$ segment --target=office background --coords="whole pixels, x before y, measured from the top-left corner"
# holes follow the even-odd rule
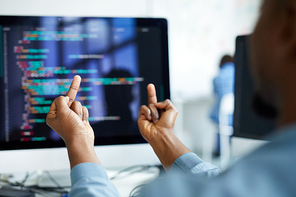
[[[7,15],[79,16],[134,17],[163,17],[168,19],[169,29],[169,42],[171,93],[172,99],[179,111],[179,115],[176,126],[176,132],[183,142],[193,150],[198,153],[202,153],[203,146],[213,146],[209,142],[213,139],[216,128],[211,122],[209,118],[210,109],[214,99],[212,83],[213,78],[218,72],[218,65],[221,57],[225,54],[234,54],[235,42],[235,36],[251,33],[259,14],[261,0],[229,0],[225,1],[217,0],[107,0],[28,0],[24,1],[20,0],[0,0],[0,15]]]

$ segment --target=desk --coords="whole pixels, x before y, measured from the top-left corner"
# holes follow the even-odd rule
[[[140,172],[136,172],[130,175],[126,176],[123,175],[111,181],[116,187],[118,191],[122,197],[128,197],[130,193],[136,186],[149,183],[150,182],[157,178],[159,174],[159,170],[156,168],[149,168],[151,169]],[[50,174],[61,186],[71,186],[70,175],[70,170],[65,170],[63,171],[51,171]],[[52,187],[56,186],[44,172],[41,178],[36,174],[34,175],[26,181],[26,185],[33,185],[39,183],[38,186],[52,186]],[[46,196],[55,197],[60,197],[61,195],[56,193],[50,192],[41,192],[41,194],[36,194],[36,197],[42,197]],[[14,174],[14,177],[10,180],[11,182],[18,181],[22,181],[25,176],[24,172],[20,174]],[[111,177],[115,175],[118,171],[123,169],[108,169],[107,174]],[[41,175],[43,172],[38,173]],[[71,190],[68,187],[67,190]]]

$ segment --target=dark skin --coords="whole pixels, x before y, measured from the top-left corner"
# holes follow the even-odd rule
[[[253,74],[257,87],[257,91],[264,101],[274,106],[279,111],[278,126],[284,126],[292,123],[296,121],[296,91],[295,93],[296,85],[295,81],[296,71],[296,58],[295,54],[296,44],[296,2],[292,0],[270,0],[263,3],[261,11],[262,13],[253,34],[252,41],[253,62],[252,67]]]
[[[178,113],[176,109],[170,100],[166,100],[162,102],[157,103],[156,93],[155,88],[153,84],[149,84],[147,87],[148,95],[148,106],[143,105],[140,109],[139,114],[138,123],[140,131],[145,140],[150,144],[161,162],[164,168],[168,171],[170,167],[177,158],[186,153],[191,152],[175,135],[173,130],[176,118]],[[161,110],[162,113],[157,112]]]
[[[60,135],[65,142],[67,147],[71,168],[80,163],[91,162],[101,164],[95,153],[94,148],[94,133],[88,121],[88,110],[84,107],[78,101],[74,101],[80,85],[81,79],[79,76],[75,76],[68,92],[65,96],[61,96],[55,99],[52,104],[46,119],[47,124]],[[156,93],[154,85],[149,84],[147,88],[148,94],[148,106],[142,106],[139,113],[138,125],[142,136],[150,143],[166,170],[168,170],[173,162],[180,156],[185,153],[190,152],[174,134],[173,129],[175,121],[178,112],[169,100],[163,102],[157,103]],[[161,118],[157,110],[162,111]]]
[[[55,99],[52,104],[46,118],[46,122],[52,129],[56,131],[65,142],[67,147],[71,168],[71,170],[76,164],[88,162],[101,164],[95,153],[94,148],[94,133],[88,121],[89,114],[87,108],[82,106],[80,102],[74,101],[78,91],[80,84],[81,80],[81,76],[75,76],[73,80],[69,90],[66,96],[61,96]]]

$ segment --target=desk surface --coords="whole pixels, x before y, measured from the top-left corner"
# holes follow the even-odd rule
[[[135,172],[131,174],[123,173],[115,179],[111,181],[116,187],[118,191],[122,197],[128,197],[131,191],[136,187],[143,184],[146,184],[157,178],[159,174],[158,168],[151,168],[145,171]],[[26,181],[26,185],[33,185],[37,184],[40,186],[55,187],[56,185],[50,179],[46,173],[39,172],[39,177],[38,173],[33,175]],[[70,176],[70,170],[63,171],[51,171],[50,174],[61,186],[66,187],[71,185]],[[56,193],[50,192],[41,192],[41,194],[36,193],[36,197],[42,197],[46,196],[57,197],[62,195]],[[24,179],[26,173],[22,173],[18,174],[15,174],[13,178],[10,180],[11,182],[20,181]],[[116,169],[111,169],[106,171],[110,178],[115,175],[118,171],[123,169],[114,170]],[[68,187],[67,190],[71,190]]]

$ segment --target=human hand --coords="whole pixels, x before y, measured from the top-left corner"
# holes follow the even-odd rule
[[[159,135],[173,134],[173,130],[176,118],[178,113],[176,109],[170,100],[166,100],[162,102],[157,103],[157,100],[155,87],[152,83],[147,86],[148,96],[148,106],[143,105],[140,109],[139,114],[138,123],[139,129],[142,135],[146,141],[150,143],[152,140],[156,139],[161,136]]]
[[[81,105],[81,103],[77,101],[74,101],[80,85],[81,80],[80,76],[77,75],[74,77],[68,92],[67,92],[66,96],[61,96],[55,99],[52,104],[46,118],[46,122],[48,126],[49,126],[60,135],[60,137],[64,140],[66,144],[71,142],[77,138],[85,137],[92,145],[94,142],[94,133],[88,121],[89,114],[87,108]]]
[[[176,118],[178,113],[176,109],[170,100],[166,100],[162,102],[157,103],[156,93],[155,88],[153,84],[149,84],[147,87],[148,95],[148,106],[143,105],[140,109],[139,114],[138,123],[139,129],[141,133],[144,138],[152,147],[162,164],[164,168],[168,171],[174,161],[182,155],[186,153],[191,152],[174,134],[173,130]]]

